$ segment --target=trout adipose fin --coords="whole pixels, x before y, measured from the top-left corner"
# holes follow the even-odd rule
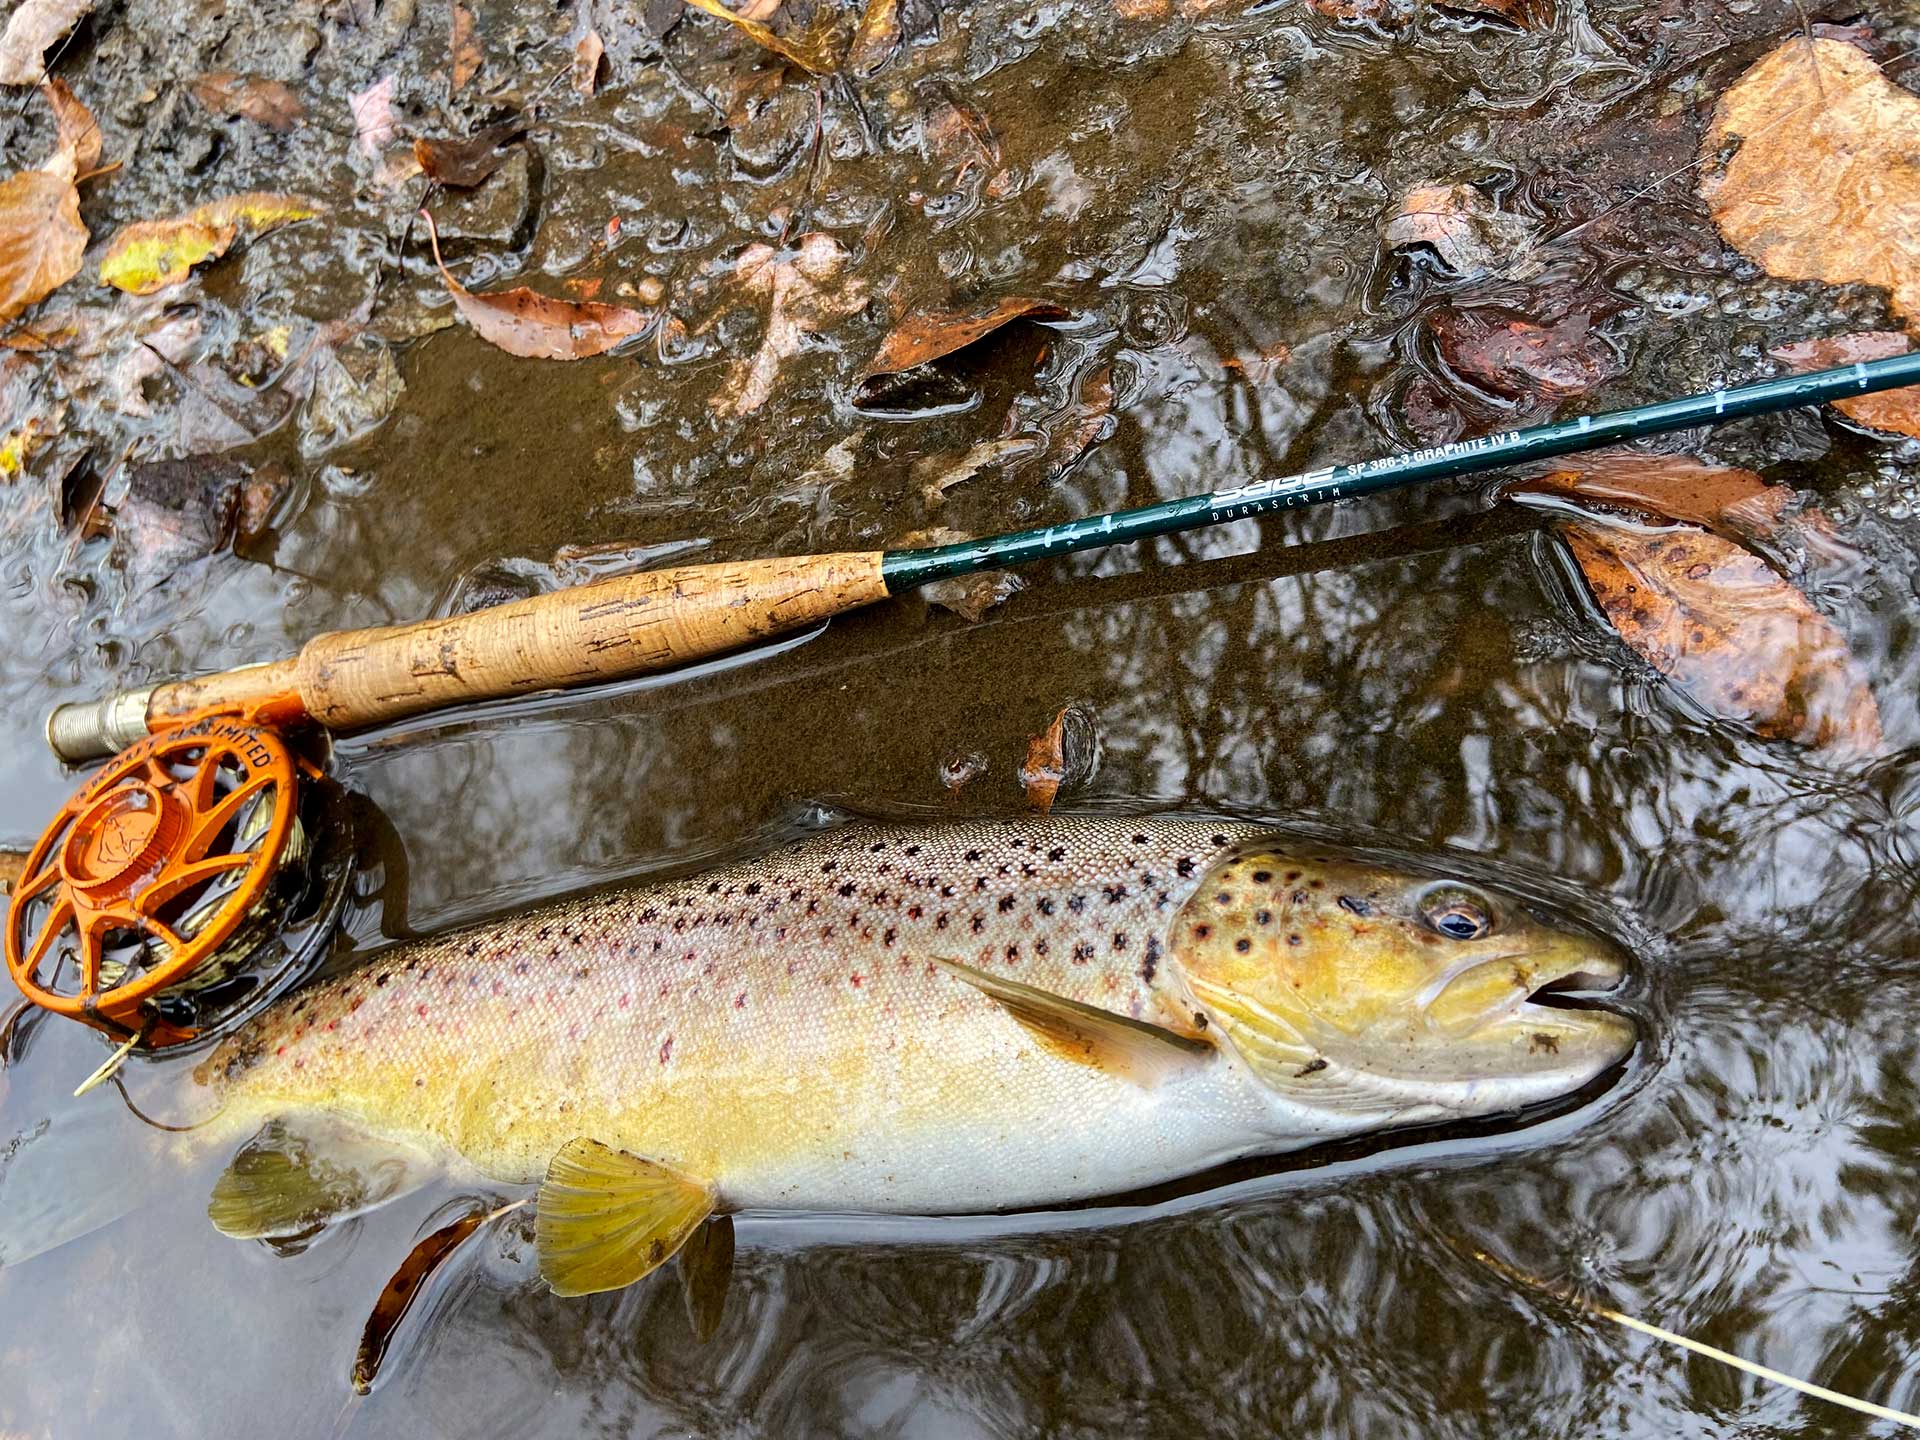
[[[569,1142],[553,1158],[537,1198],[536,1240],[540,1271],[556,1295],[573,1296],[620,1289],[644,1277],[674,1255],[715,1208],[714,1188],[672,1167],[632,1155],[584,1137]]]
[[[942,968],[995,1001],[1049,1053],[1066,1060],[1100,1069],[1145,1087],[1155,1086],[1175,1073],[1215,1056],[1214,1047],[1164,1028],[1069,999],[1019,982],[997,977],[952,960],[937,959]]]

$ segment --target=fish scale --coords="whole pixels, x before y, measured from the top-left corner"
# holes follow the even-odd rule
[[[941,971],[935,959],[957,960],[1092,1006],[1194,1033],[1192,1010],[1166,983],[1166,925],[1214,856],[1259,833],[1257,827],[1206,821],[1079,818],[904,828],[860,824],[683,881],[602,893],[392,951],[269,1012],[221,1047],[205,1074],[225,1089],[229,1127],[308,1110],[329,1112],[459,1159],[497,1181],[534,1181],[559,1145],[580,1134],[711,1177],[731,1204],[901,1210],[998,1208],[1127,1185],[1245,1152],[1270,1125],[1270,1104],[1240,1074],[1209,1074],[1176,1099],[1049,1056],[987,997]]]

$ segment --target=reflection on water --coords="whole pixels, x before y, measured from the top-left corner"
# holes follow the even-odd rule
[[[977,627],[902,600],[745,664],[569,704],[525,703],[342,743],[339,770],[387,819],[348,931],[358,950],[591,883],[698,863],[818,821],[820,804],[903,816],[1013,811],[1026,737],[1075,700],[1096,719],[1099,765],[1066,805],[1164,805],[1290,818],[1485,863],[1631,942],[1652,1037],[1621,1086],[1515,1134],[1455,1134],[1166,1201],[1120,1225],[1099,1214],[959,1229],[747,1221],[719,1334],[694,1342],[673,1266],[626,1294],[565,1301],[544,1294],[511,1221],[470,1249],[372,1397],[348,1405],[345,1376],[371,1299],[449,1193],[418,1194],[285,1256],[219,1239],[202,1215],[216,1156],[182,1170],[156,1156],[144,1206],[112,1227],[0,1276],[0,1432],[39,1435],[365,1434],[552,1435],[1353,1435],[1856,1433],[1850,1416],[1622,1333],[1475,1264],[1474,1248],[1759,1361],[1898,1408],[1920,1408],[1920,1051],[1914,910],[1920,831],[1911,456],[1807,415],[1695,437],[1703,451],[1811,490],[1866,561],[1817,592],[1872,675],[1889,742],[1883,756],[1840,768],[1700,721],[1599,635],[1559,582],[1540,520],[1458,484],[1061,561]],[[729,422],[709,407],[724,351],[528,369],[454,330],[404,352],[401,413],[368,440],[301,469],[307,500],[261,564],[222,559],[132,607],[38,528],[0,560],[0,695],[16,720],[0,745],[0,841],[23,843],[65,790],[35,734],[47,705],[103,684],[275,655],[315,630],[430,613],[467,578],[574,544],[708,540],[712,558],[880,543],[925,522],[911,463],[1021,425],[1064,427],[1090,369],[1112,365],[1120,429],[1057,481],[1038,466],[979,476],[954,491],[936,521],[978,531],[1063,518],[1420,440],[1416,379],[1473,427],[1512,423],[1515,409],[1444,372],[1421,321],[1461,297],[1525,309],[1584,286],[1603,296],[1628,372],[1577,405],[1621,404],[1756,374],[1768,326],[1808,334],[1875,317],[1874,300],[1773,287],[1732,265],[1680,184],[1494,278],[1454,279],[1380,250],[1380,220],[1411,184],[1480,180],[1543,233],[1560,234],[1691,159],[1690,109],[1802,18],[1788,3],[1573,6],[1531,35],[1428,9],[1392,33],[1281,6],[1128,27],[1102,7],[982,4],[948,11],[911,67],[946,67],[1020,174],[1015,200],[893,213],[922,165],[917,140],[837,165],[813,223],[871,240],[859,263],[914,303],[1027,286],[1071,300],[1080,318],[1063,336],[994,348],[945,413],[904,423],[858,414],[843,398],[880,329],[823,336],[758,418]],[[645,78],[612,109],[553,121],[555,215],[524,259],[557,275],[612,206],[692,218],[686,237],[648,249],[690,274],[800,192],[804,166],[684,186],[659,126],[696,123],[686,91]],[[45,1025],[0,1100],[6,1136],[63,1113],[99,1047],[71,1027]],[[721,94],[734,57],[688,53],[687,73]],[[859,433],[853,474],[821,479],[819,453]],[[941,762],[971,751],[989,768],[952,796]],[[132,1087],[165,1115],[166,1066],[140,1066]],[[907,84],[862,93],[877,118],[919,101]],[[15,489],[0,501],[24,527],[38,502]]]

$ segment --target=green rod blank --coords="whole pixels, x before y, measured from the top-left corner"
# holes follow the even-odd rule
[[[935,581],[1252,517],[1269,512],[1353,498],[1413,483],[1475,473],[1601,448],[1641,437],[1762,415],[1920,383],[1920,350],[1900,356],[1770,380],[1669,401],[1445,444],[1352,464],[1342,464],[1055,525],[936,547],[886,552],[881,571],[889,591],[896,593]]]

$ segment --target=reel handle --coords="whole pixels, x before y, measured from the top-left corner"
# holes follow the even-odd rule
[[[307,718],[335,731],[349,731],[463,703],[597,683],[668,669],[741,647],[882,600],[889,592],[882,575],[882,552],[871,551],[685,566],[618,576],[448,618],[316,636],[293,658],[58,707],[48,723],[49,744],[69,764],[99,758],[189,715],[215,710],[247,714],[258,723],[286,726]]]

